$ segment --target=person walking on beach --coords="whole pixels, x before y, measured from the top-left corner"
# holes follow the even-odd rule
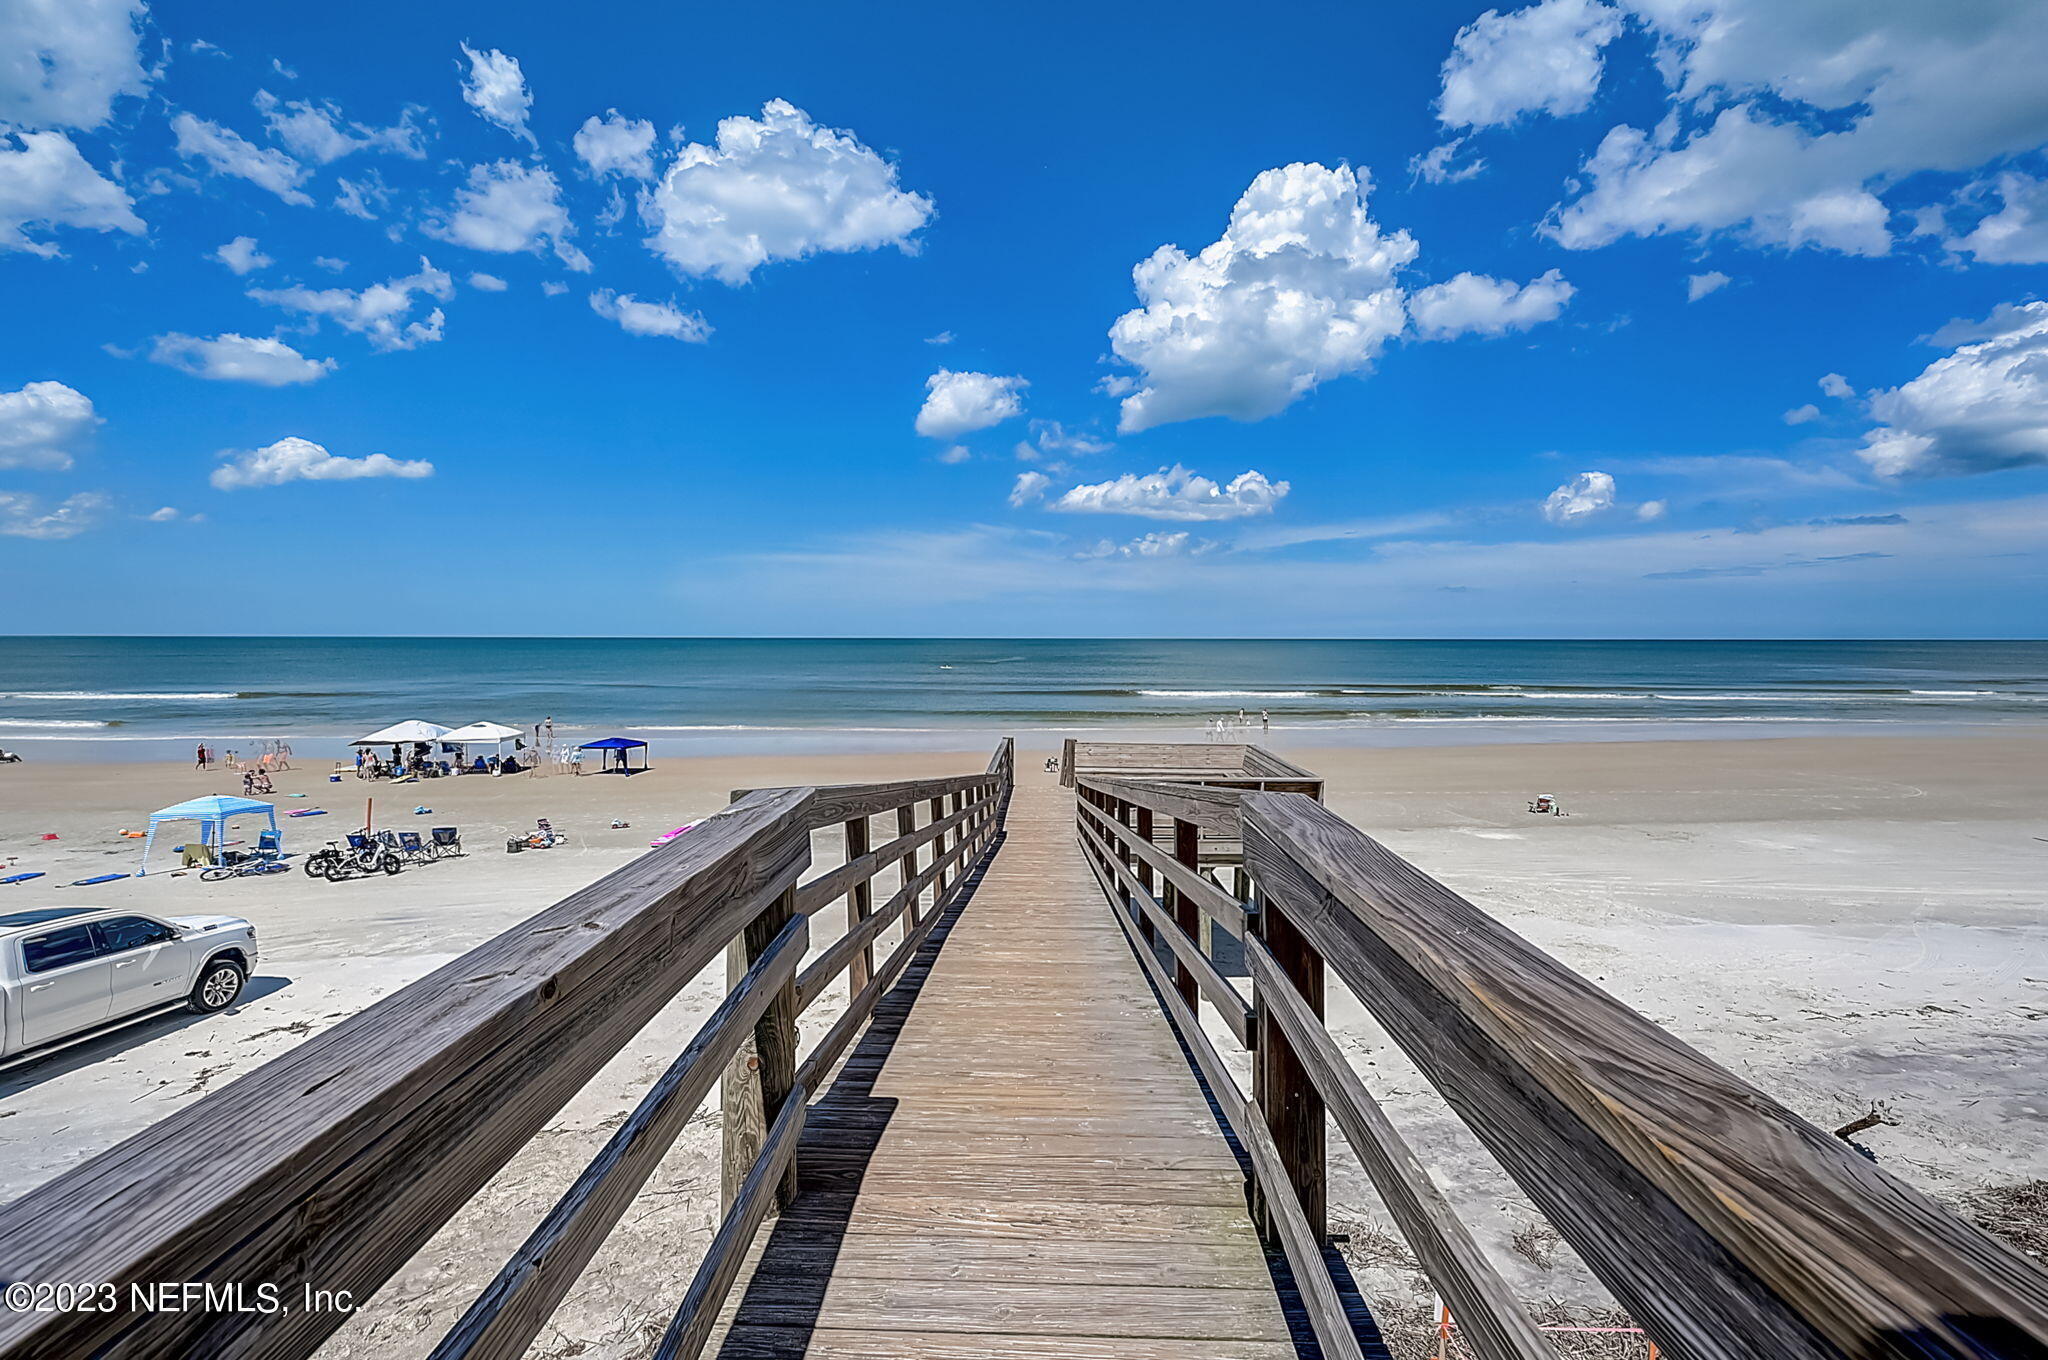
[[[1262,735],[1270,735],[1270,715],[1268,710],[1262,709],[1260,717]]]
[[[204,743],[199,743],[196,748],[196,758],[195,769],[203,771],[207,768],[208,760],[208,751]]]

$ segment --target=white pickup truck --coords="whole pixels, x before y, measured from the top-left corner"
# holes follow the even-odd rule
[[[0,913],[0,1061],[181,1003],[198,1012],[220,1011],[235,1001],[258,958],[254,926],[243,918],[221,915],[159,917],[133,911],[88,907],[47,907]]]

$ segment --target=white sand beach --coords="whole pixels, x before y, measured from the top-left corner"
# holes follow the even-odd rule
[[[1892,1121],[1858,1136],[1890,1170],[1939,1195],[2048,1175],[2041,1059],[2048,1033],[2048,736],[1922,737],[1285,751],[1328,779],[1331,806],[1609,991],[1826,1128],[1881,1105]],[[296,874],[215,884],[163,873],[83,889],[55,885],[136,866],[141,842],[119,837],[156,807],[207,792],[239,792],[239,776],[169,765],[29,764],[0,767],[0,853],[48,877],[0,890],[0,908],[91,902],[169,913],[233,911],[257,922],[265,958],[244,999],[225,1014],[159,1019],[0,1073],[0,1195],[16,1196],[246,1072],[642,852],[653,835],[717,809],[733,787],[882,779],[980,768],[985,751],[886,755],[668,760],[641,776],[463,778],[396,787],[327,781],[325,763],[278,776],[279,807],[326,806],[330,816],[286,820],[287,848],[303,851],[360,824],[367,795],[379,826],[461,825],[469,855],[396,875],[332,885]],[[606,1137],[725,989],[722,968],[700,977],[329,1345],[333,1355],[422,1356]],[[719,1212],[716,1102],[694,1120],[547,1336],[548,1354],[629,1355],[662,1325]],[[1593,1297],[1566,1254],[1528,1232],[1535,1216],[1354,1002],[1333,995],[1332,1022],[1359,1068],[1527,1295]],[[1333,1227],[1350,1232],[1367,1294],[1400,1298],[1411,1282],[1377,1232],[1390,1226],[1339,1139],[1334,1140]],[[509,856],[503,838],[545,816],[572,838],[566,847]],[[1557,794],[1568,817],[1530,816],[1525,804],[1539,792]],[[1019,780],[1046,780],[1043,751],[1018,751]],[[831,1023],[830,1000],[804,1017],[807,1033]],[[829,943],[838,922],[819,919],[812,948]],[[821,834],[816,857],[837,858]]]

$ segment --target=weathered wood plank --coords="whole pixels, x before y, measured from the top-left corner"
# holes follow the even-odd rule
[[[1235,839],[1239,834],[1242,791],[1205,785],[1104,776],[1082,776],[1077,781],[1078,788],[1149,806],[1156,814],[1196,823],[1207,834]]]
[[[1326,1360],[1363,1360],[1361,1347],[1322,1256],[1322,1233],[1306,1215],[1290,1184],[1290,1173],[1256,1107],[1248,1105],[1242,1123],[1249,1133],[1241,1141],[1253,1165],[1257,1179],[1265,1189],[1265,1206],[1286,1254],[1302,1303]]]
[[[816,786],[807,790],[813,795],[809,829],[817,830],[858,817],[886,814],[901,806],[944,796],[989,787],[992,781],[985,773],[883,782]],[[735,802],[752,793],[775,790],[737,789],[731,793]]]
[[[1225,1341],[1210,1339],[1059,1336],[981,1333],[967,1335],[945,1332],[862,1331],[840,1328],[783,1328],[744,1326],[732,1328],[720,1353],[722,1360],[1298,1360],[1298,1351],[1291,1342]]]
[[[813,1231],[807,1234],[789,1222],[778,1225],[774,1264],[777,1271],[797,1278],[920,1280],[942,1285],[956,1281],[1072,1285],[1128,1285],[1271,1292],[1273,1283],[1262,1253],[1247,1240],[1228,1242],[1120,1242],[1086,1238],[1020,1239],[949,1236],[926,1239]]]
[[[1129,847],[1147,868],[1157,872],[1171,885],[1233,936],[1241,939],[1245,931],[1245,910],[1243,904],[1230,896],[1227,891],[1192,867],[1143,838],[1130,841]],[[1099,809],[1088,803],[1077,800],[1076,807],[1106,835],[1118,835],[1123,830],[1114,820],[1104,817]],[[1145,808],[1146,816],[1153,815],[1153,809]],[[1177,825],[1185,819],[1173,818]]]
[[[801,1085],[791,1088],[768,1133],[760,1155],[741,1192],[724,1219],[655,1352],[655,1360],[696,1360],[710,1337],[720,1309],[744,1260],[747,1248],[779,1196],[779,1187],[787,1179],[804,1121],[807,1092]]]
[[[0,1210],[0,1279],[114,1282],[188,1281],[277,1285],[290,1295],[306,1283],[368,1297],[759,911],[761,901],[793,884],[808,856],[808,793],[796,791],[753,797],[701,822],[691,835],[655,851]],[[8,1313],[0,1316],[0,1355],[68,1356],[115,1348],[131,1354],[305,1356],[346,1317],[338,1311],[298,1309],[274,1314],[190,1311]]]
[[[807,1009],[839,973],[846,968],[857,952],[867,948],[945,868],[954,863],[966,852],[957,845],[898,889],[882,907],[872,912],[859,927],[834,942],[804,969],[797,981],[799,1010]]]
[[[1423,1166],[1309,1008],[1261,943],[1252,939],[1246,949],[1247,964],[1270,1016],[1285,1030],[1296,1053],[1323,1094],[1328,1110],[1346,1135],[1381,1198],[1428,1277],[1457,1319],[1460,1336],[1482,1360],[1548,1360],[1552,1349]]]
[[[896,947],[797,1069],[796,1080],[813,1090],[821,1087],[827,1074],[868,1019],[880,999],[889,990],[967,880],[964,869],[923,922],[907,931]],[[926,870],[935,882],[944,882],[944,869],[956,862],[969,862],[986,846],[985,824]],[[917,885],[915,881],[899,893],[900,897],[914,895]]]
[[[1245,798],[1246,857],[1265,897],[1294,922],[1655,1341],[1681,1355],[1783,1359],[1907,1353],[1928,1356],[2040,1354],[2048,1344],[2048,1275],[1620,1003],[1316,803],[1294,794]]]
[[[1165,940],[1180,966],[1188,971],[1201,993],[1207,997],[1241,1045],[1249,1048],[1253,1043],[1250,1008],[1200,949],[1199,943],[1182,929],[1138,883],[1134,874],[1119,860],[1109,858],[1109,868],[1125,887],[1131,900]],[[1083,823],[1080,830],[1101,856],[1110,854],[1108,844]]]
[[[725,998],[592,1162],[432,1353],[432,1360],[518,1360],[596,1253],[720,1074],[720,1070],[790,978],[805,950],[809,923],[800,917],[789,921],[735,989]]]
[[[978,799],[973,805],[889,842],[878,848],[850,858],[801,886],[798,895],[798,908],[804,915],[812,914],[866,882],[893,862],[957,829],[966,821],[986,814],[985,800]],[[849,828],[857,823],[850,821],[846,824]]]
[[[802,1326],[813,1322],[835,1328],[899,1332],[1008,1333],[1234,1341],[1286,1341],[1290,1334],[1277,1310],[1248,1307],[1242,1291],[1146,1286],[960,1280],[936,1290],[927,1281],[864,1277],[841,1281],[837,1276],[821,1293],[813,1280],[757,1276],[749,1282],[744,1307],[749,1325]],[[1351,1360],[1333,1351],[1329,1360]]]

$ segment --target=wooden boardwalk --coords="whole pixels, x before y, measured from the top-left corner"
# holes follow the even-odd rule
[[[1053,1360],[1290,1360],[1298,1354],[1246,1208],[1244,1174],[1073,839],[1071,794],[1035,779],[1017,788],[1003,839],[970,896],[933,933],[834,1082],[814,1103],[797,1156],[800,1198],[764,1238],[730,1308],[720,1354],[730,1359],[927,1357]]]

